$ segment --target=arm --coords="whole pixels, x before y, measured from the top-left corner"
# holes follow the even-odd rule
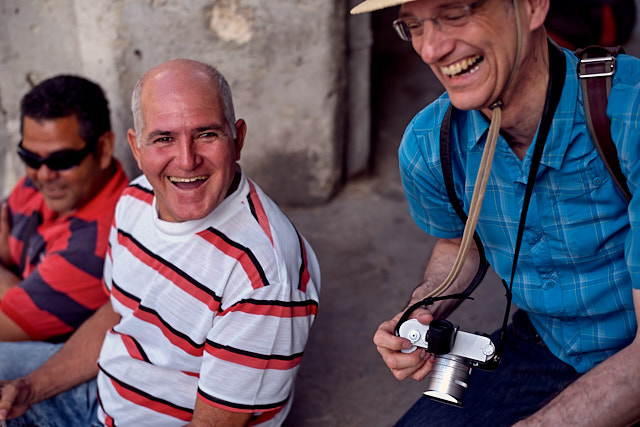
[[[195,427],[214,426],[226,426],[230,427],[239,426],[247,426],[253,413],[247,413],[233,412],[214,407],[198,399],[197,398],[195,406],[193,420],[187,425]]]
[[[13,287],[20,283],[21,278],[14,273],[3,265],[0,265],[0,299],[2,299],[6,292]]]
[[[0,203],[0,300],[6,292],[6,291],[20,282],[21,278],[10,270],[11,262],[9,247],[9,241],[11,226],[8,204],[5,202]]]
[[[420,382],[431,370],[430,358],[424,349],[420,348],[411,353],[405,354],[399,350],[411,348],[409,340],[395,336],[394,327],[403,313],[399,313],[392,319],[381,324],[374,336],[374,342],[383,359],[395,377],[400,380],[410,377]],[[447,276],[454,262],[460,246],[461,239],[439,239],[436,243],[424,274],[422,283],[414,290],[408,306],[424,298],[430,290],[442,283]],[[471,248],[460,274],[446,293],[450,294],[462,291],[469,283],[475,274],[479,260],[479,255],[474,243]],[[426,325],[435,317],[445,317],[453,311],[461,301],[450,300],[437,302],[428,309],[417,309],[412,316],[416,318]]]
[[[631,344],[584,375],[567,388],[541,410],[516,425],[521,426],[576,425],[585,426],[618,426],[630,425],[640,419],[640,406],[637,399],[640,394],[640,337],[637,335]],[[634,304],[637,320],[640,325],[640,290],[634,288],[633,293]]]
[[[11,265],[11,261],[9,247],[9,241],[11,226],[8,203],[4,200],[0,205],[0,265],[7,267]]]
[[[31,337],[27,333],[2,311],[0,311],[0,341],[24,341],[31,340]]]
[[[0,382],[0,420],[21,415],[32,405],[71,388],[96,376],[98,371],[97,361],[105,333],[119,321],[120,316],[114,312],[110,302],[104,305],[73,334],[62,348],[37,370],[26,376],[7,382]]]

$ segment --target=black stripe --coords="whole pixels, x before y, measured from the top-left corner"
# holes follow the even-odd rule
[[[318,306],[318,302],[314,300],[298,301],[287,301],[267,300],[243,299],[234,304],[232,307],[242,304],[248,304],[270,306],[295,307],[297,306],[301,307],[306,306]],[[228,311],[229,309],[225,310]]]
[[[67,250],[61,252],[62,257],[76,268],[81,270],[94,277],[101,279],[103,275],[104,257],[94,255],[97,247],[98,225],[97,221],[88,222],[74,217],[71,217],[69,223],[70,236],[68,242]],[[91,248],[91,251],[76,251],[77,248]]]
[[[239,409],[248,410],[254,410],[259,411],[272,410],[285,405],[288,401],[289,397],[282,401],[270,404],[252,405],[248,405],[240,404],[223,400],[215,397],[205,392],[198,386],[198,393],[200,394],[208,400],[226,406]]]
[[[223,233],[213,227],[209,227],[207,230],[221,238],[224,242],[231,246],[236,248],[243,252],[248,256],[255,268],[258,272],[262,282],[264,286],[269,286],[270,284],[268,280],[264,271],[259,262],[253,253],[250,249],[234,241],[229,238]]]
[[[221,302],[221,298],[216,295],[215,292],[203,284],[199,282],[185,272],[180,269],[173,264],[160,257],[144,246],[130,234],[118,228],[118,233],[124,236],[128,239],[146,254],[157,261],[176,273],[187,281],[213,298],[216,302]]]
[[[304,254],[305,256],[304,243],[302,239],[302,238],[295,227],[294,225],[294,229],[298,238],[300,247],[301,264],[300,266],[299,273],[298,286],[298,290],[302,290],[303,284],[303,278],[304,272],[307,267],[305,263]]]
[[[117,289],[117,290],[128,298],[138,303],[138,305],[141,301],[141,299],[134,295],[126,291],[116,283],[116,282],[112,280],[112,286]]]
[[[273,355],[275,354],[268,355],[252,352],[247,351],[232,347],[223,345],[209,340],[205,341],[211,346],[218,349],[222,349],[236,354],[246,356],[257,359],[264,360],[282,360],[284,361],[293,360],[301,357],[305,354],[302,352],[290,355]]]
[[[154,195],[154,191],[151,189],[149,189],[138,184],[132,184],[127,187],[134,188],[135,188],[145,193],[152,195]]]
[[[155,317],[173,334],[187,342],[193,347],[197,349],[202,349],[205,343],[198,343],[192,340],[189,336],[182,332],[176,329],[165,320],[161,317],[157,311],[151,308],[142,305],[140,299],[126,292],[116,284],[113,282],[113,286],[126,296],[130,298],[138,303],[138,310],[151,314]]]
[[[246,198],[252,215],[256,220],[258,223],[259,225],[259,220],[256,212],[254,204],[251,198],[250,197],[250,193],[248,193]]]
[[[96,311],[86,307],[75,300],[68,295],[53,288],[43,279],[38,270],[34,270],[26,279],[21,282],[21,286],[38,308],[47,312],[56,317],[61,321],[72,328],[76,329],[89,317]]]
[[[150,400],[161,403],[166,405],[186,412],[193,413],[193,408],[182,407],[171,402],[157,397],[150,394],[144,391],[134,387],[129,384],[125,383],[121,380],[108,372],[104,369],[100,363],[98,363],[99,369],[107,376],[111,379],[116,382],[122,387],[127,389],[133,392]]]

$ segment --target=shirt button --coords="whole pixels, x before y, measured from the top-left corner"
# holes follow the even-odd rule
[[[601,182],[601,178],[597,177],[596,176],[593,180],[594,185],[598,186],[600,185],[602,181]]]
[[[582,359],[582,357],[580,356],[576,356],[575,358],[575,362],[577,363],[581,363]]]
[[[543,284],[544,289],[551,289],[555,286],[554,282],[550,281],[548,281]]]

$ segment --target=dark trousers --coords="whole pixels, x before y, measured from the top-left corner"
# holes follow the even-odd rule
[[[573,368],[553,356],[541,340],[524,312],[516,311],[507,332],[505,342],[505,350],[498,369],[493,371],[485,371],[474,368],[468,380],[469,387],[464,395],[462,408],[434,401],[425,397],[420,398],[398,422],[396,426],[510,426],[519,420],[537,411],[580,376]],[[490,337],[497,344],[498,331]]]

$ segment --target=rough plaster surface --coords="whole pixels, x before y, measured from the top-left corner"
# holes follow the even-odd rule
[[[0,150],[4,165],[17,163],[13,151],[19,136],[18,110],[20,97],[34,84],[59,73],[80,74],[101,84],[108,96],[112,112],[112,121],[118,140],[116,153],[132,177],[139,173],[126,144],[126,130],[132,123],[129,107],[129,98],[136,81],[148,69],[166,60],[181,57],[207,62],[217,67],[228,79],[234,93],[237,117],[246,119],[248,132],[241,160],[244,169],[277,201],[289,204],[312,204],[326,201],[334,192],[342,177],[346,105],[346,0],[317,1],[203,0],[45,0],[34,2],[3,0],[0,5],[0,124],[2,128]],[[22,171],[20,165],[15,172],[3,166],[2,175],[3,197]]]

